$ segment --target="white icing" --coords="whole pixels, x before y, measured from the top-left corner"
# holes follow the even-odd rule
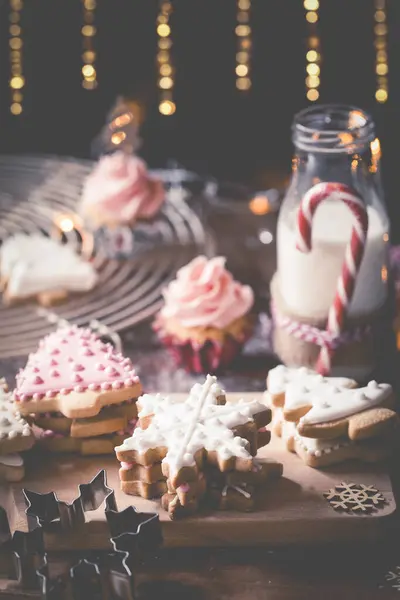
[[[216,377],[208,376],[203,386],[195,385],[184,402],[176,402],[166,397],[146,395],[139,400],[143,410],[138,415],[154,414],[151,423],[147,429],[136,428],[132,436],[124,441],[117,450],[136,450],[140,455],[151,449],[166,447],[168,450],[163,462],[167,463],[171,472],[176,472],[183,466],[191,466],[195,464],[194,456],[198,450],[216,451],[219,458],[225,460],[234,457],[250,459],[246,440],[234,435],[230,429],[249,422],[255,414],[265,410],[265,405],[255,400],[248,402],[242,400],[234,404],[217,405],[217,401],[222,391],[216,383]]]
[[[251,494],[248,492],[242,487],[234,485],[226,485],[222,488],[221,493],[222,497],[226,497],[228,492],[229,488],[233,489],[242,495],[246,498],[249,499],[251,498]]]
[[[21,456],[21,455],[14,453],[16,454],[12,454],[0,455],[0,464],[11,467],[22,467],[24,464],[23,460]]]
[[[286,392],[285,409],[296,409],[300,407],[309,407],[310,409],[305,416],[301,417],[301,423],[313,424],[324,423],[347,417],[380,405],[385,400],[392,394],[392,387],[388,384],[382,383],[370,382],[366,387],[353,389],[340,388],[332,390],[331,384],[323,384],[311,390],[301,390],[295,386],[291,386]]]
[[[296,368],[279,365],[269,371],[267,381],[269,394],[276,395],[286,393],[288,386],[291,385],[301,386],[307,389],[313,389],[322,384],[328,383],[339,388],[344,387],[348,388],[356,386],[356,382],[351,379],[343,377],[324,377],[316,372],[305,367]]]
[[[172,399],[169,397],[164,398],[159,394],[144,394],[138,398],[138,405],[140,406],[140,410],[138,414],[139,418],[154,414],[156,409],[159,415],[164,410],[172,404],[180,403],[179,398]],[[204,401],[208,405],[212,405],[216,404],[219,398],[225,396],[225,392],[217,382],[212,384]],[[191,402],[194,407],[200,396],[202,388],[201,384],[197,383],[196,382],[190,391]]]
[[[251,498],[251,494],[242,487],[233,485],[231,487],[246,498],[249,499]]]
[[[313,456],[320,457],[324,454],[328,454],[339,449],[340,448],[354,444],[350,440],[343,438],[337,438],[328,440],[308,438],[300,435],[296,432],[294,435],[294,439],[297,444],[308,454]]]
[[[87,291],[93,288],[97,281],[97,273],[91,264],[78,256],[70,246],[61,244],[53,239],[38,235],[30,235],[18,234],[6,240],[1,250],[0,259],[0,270],[1,276],[7,283],[7,296],[12,297],[26,297],[50,290],[60,289],[68,291]]]
[[[26,436],[30,435],[31,430],[27,422],[22,418],[20,414],[16,409],[15,403],[13,402],[11,393],[5,390],[4,386],[0,384],[0,439],[13,439],[19,436]]]

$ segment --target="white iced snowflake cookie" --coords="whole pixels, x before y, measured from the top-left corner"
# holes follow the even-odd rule
[[[194,385],[186,401],[178,403],[167,398],[156,396],[139,399],[144,415],[153,414],[152,421],[146,429],[137,428],[132,436],[116,449],[118,459],[122,461],[133,458],[141,464],[152,464],[157,458],[162,461],[164,474],[176,479],[183,467],[195,467],[200,455],[205,451],[209,455],[215,455],[219,466],[223,468],[227,461],[233,460],[232,468],[239,465],[244,469],[252,469],[253,460],[246,440],[233,434],[232,429],[262,418],[265,425],[270,419],[270,411],[265,405],[255,401],[246,402],[242,400],[237,403],[223,405],[219,404],[222,394],[215,377],[207,376],[206,382],[202,386]],[[139,410],[139,418],[143,417],[143,413]]]

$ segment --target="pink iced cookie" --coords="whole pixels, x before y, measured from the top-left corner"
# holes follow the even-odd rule
[[[36,353],[30,355],[26,366],[17,376],[17,386],[14,392],[14,396],[21,414],[40,413],[58,411],[68,418],[79,418],[95,416],[103,406],[119,403],[137,397],[141,392],[140,381],[133,368],[130,359],[115,351],[111,345],[103,343],[91,330],[71,326],[62,328],[50,334],[42,340]]]

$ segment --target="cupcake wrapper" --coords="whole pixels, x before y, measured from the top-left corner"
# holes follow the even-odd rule
[[[240,340],[227,335],[223,343],[210,339],[201,344],[191,340],[182,340],[170,334],[158,332],[161,341],[167,348],[173,357],[177,365],[183,368],[190,373],[206,373],[215,372],[227,367],[240,352],[246,340],[245,336]]]

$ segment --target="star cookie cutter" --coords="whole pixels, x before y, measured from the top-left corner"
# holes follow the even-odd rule
[[[28,532],[15,531],[12,535],[5,509],[0,508],[0,558],[6,557],[6,573],[8,578],[15,580],[24,588],[38,589],[41,595],[41,600],[66,600],[72,596],[76,600],[98,597],[101,589],[103,598],[123,600],[135,600],[134,567],[149,554],[155,552],[162,543],[161,529],[157,513],[140,513],[132,506],[120,512],[117,508],[114,490],[107,485],[106,472],[102,469],[89,483],[78,485],[79,495],[70,503],[60,501],[55,492],[41,494],[24,489],[23,493],[27,507]],[[46,551],[44,534],[47,530],[59,534],[76,527],[80,528],[85,521],[85,512],[98,509],[102,504],[109,528],[112,551],[87,552],[80,553],[79,560],[56,577],[51,576],[51,561]]]
[[[114,490],[107,485],[106,472],[102,470],[87,484],[78,485],[79,495],[70,503],[59,500],[56,493],[54,491],[47,493],[38,493],[23,489],[23,493],[25,501],[27,507],[25,511],[28,519],[28,525],[30,532],[38,527],[42,527],[44,531],[58,529],[64,530],[85,524],[85,512],[97,510],[104,503],[105,511],[117,511]]]
[[[82,558],[75,564],[69,567],[65,573],[54,578],[50,578],[49,567],[47,562],[37,572],[41,600],[68,600],[72,597],[76,600],[98,598],[125,600],[135,600],[135,585],[133,573],[124,563],[124,556],[120,556],[116,553],[100,553],[96,555]]]
[[[4,577],[17,582],[22,588],[35,588],[37,577],[36,575],[37,569],[42,567],[46,561],[45,555],[43,535],[41,528],[37,528],[32,531],[25,532],[16,530],[12,535],[7,514],[4,508],[0,506],[0,572]]]

